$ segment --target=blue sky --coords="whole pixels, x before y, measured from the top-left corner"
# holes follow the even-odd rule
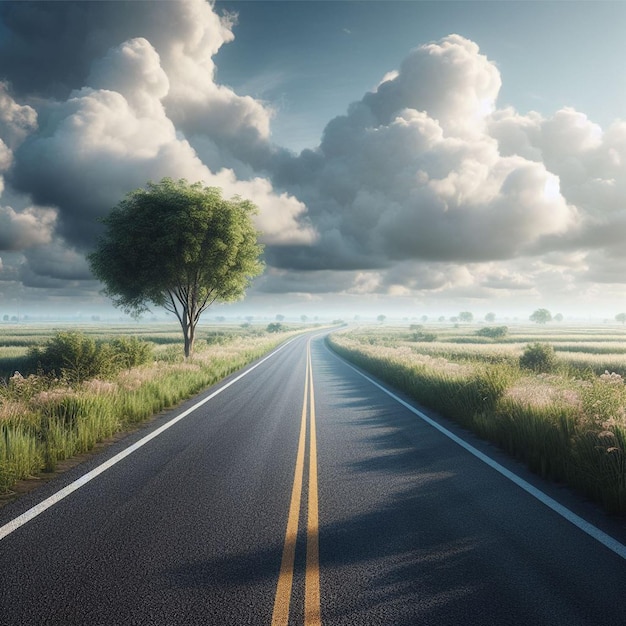
[[[242,1],[166,0],[159,2],[0,2],[0,314],[33,310],[111,310],[84,257],[95,246],[100,219],[130,191],[165,176],[198,180],[257,203],[267,268],[241,303],[214,307],[214,315],[324,314],[351,318],[355,314],[446,317],[462,310],[525,318],[539,306],[571,316],[611,319],[626,308],[626,37],[626,2],[584,2]]]

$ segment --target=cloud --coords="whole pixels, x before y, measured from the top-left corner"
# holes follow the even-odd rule
[[[67,286],[67,282],[93,281],[89,267],[84,255],[71,248],[63,241],[56,239],[44,245],[35,247],[24,252],[25,262],[20,266],[25,285],[34,286],[34,281],[45,280],[48,286]]]
[[[12,184],[22,192],[31,194],[36,203],[59,207],[59,232],[72,242],[84,248],[91,246],[99,230],[97,219],[106,214],[127,192],[149,180],[171,175],[176,177],[188,175],[193,181],[205,174],[205,169],[187,142],[177,138],[175,128],[163,113],[145,116],[131,104],[145,94],[139,84],[128,99],[119,92],[85,87],[73,93],[66,102],[50,103],[40,109],[40,118],[44,131],[28,138],[15,154],[15,163],[11,177]]]
[[[279,250],[274,262],[285,267],[302,268],[308,261],[312,269],[384,268],[406,260],[473,262],[513,258],[530,252],[537,254],[545,237],[566,234],[579,220],[578,211],[561,195],[558,176],[548,170],[544,163],[516,153],[501,154],[497,140],[487,132],[500,85],[499,71],[479,50],[477,45],[455,34],[438,42],[418,47],[387,80],[327,125],[319,148],[313,154],[305,153],[296,158],[297,163],[280,164],[276,179],[306,203],[311,221],[320,233],[317,247],[307,250]]]
[[[17,251],[48,243],[51,241],[57,215],[53,209],[31,208],[17,213],[13,208],[0,206],[0,251]]]
[[[141,117],[163,117],[163,111],[160,101],[168,94],[170,87],[169,79],[161,66],[159,54],[145,38],[135,38],[109,50],[106,55],[93,63],[86,84],[97,90],[109,90],[123,95],[131,108]]]
[[[490,122],[490,131],[498,141],[500,151],[506,154],[525,153],[528,157],[541,164],[559,180],[559,191],[569,204],[577,208],[579,219],[562,237],[546,237],[544,249],[568,251],[590,251],[586,256],[590,269],[580,277],[591,277],[600,282],[625,283],[626,279],[624,272],[620,270],[619,260],[624,258],[623,242],[626,235],[626,122],[617,120],[605,130],[578,111],[566,106],[547,119],[533,113],[523,117],[510,109],[498,112]]]
[[[58,207],[58,234],[83,252],[92,247],[100,228],[98,221],[132,189],[163,177],[184,178],[222,187],[227,196],[238,194],[251,200],[259,206],[258,224],[267,244],[306,243],[314,237],[311,227],[298,221],[305,209],[303,204],[285,192],[275,193],[269,180],[256,176],[247,180],[239,180],[233,170],[224,168],[212,171],[200,158],[181,130],[168,115],[166,101],[174,92],[180,100],[183,90],[180,74],[172,79],[165,70],[159,53],[146,38],[136,38],[121,43],[93,62],[87,78],[88,84],[71,92],[66,100],[43,100],[38,102],[39,129],[28,136],[16,152],[10,179],[15,188],[30,195],[37,204]],[[208,53],[215,48],[196,34],[199,41],[188,43],[193,53]],[[169,42],[166,53],[184,65],[180,50],[186,47]],[[235,134],[247,125],[235,107],[230,116],[240,122],[226,131]],[[216,101],[205,100],[204,106],[211,108]],[[209,128],[204,130],[208,141],[212,141]],[[196,58],[190,57],[191,72]],[[193,108],[197,111],[198,101],[193,99]],[[225,113],[218,111],[216,120]]]
[[[287,291],[301,295],[309,294],[315,295],[327,295],[350,292],[355,282],[355,274],[351,272],[319,271],[306,271],[302,272],[290,271],[269,267],[265,273],[255,282],[255,291],[260,293],[277,294]]]
[[[6,82],[0,80],[0,136],[6,149],[15,149],[24,139],[31,132],[37,128],[37,115],[35,110],[31,106],[18,104],[9,93],[9,88]]]
[[[501,84],[500,74],[495,65],[481,54],[476,43],[458,35],[451,35],[441,40],[423,45],[416,49],[403,61],[397,76],[380,84],[376,91],[365,96],[362,101],[374,115],[379,124],[390,124],[399,111],[406,108],[425,112],[448,132],[456,135],[473,134],[495,107],[495,103]]]
[[[212,78],[214,70],[213,57],[223,44],[233,40],[233,18],[228,15],[219,16],[208,2],[187,0],[176,2],[126,2],[113,4],[106,2],[85,3],[81,0],[64,2],[10,2],[0,3],[0,18],[5,28],[0,44],[0,75],[5,76],[19,96],[36,94],[42,98],[66,99],[71,91],[86,83],[94,60],[101,58],[110,50],[129,40],[142,37],[149,41],[171,65],[166,68],[167,73],[179,70],[188,73],[180,79],[183,85],[189,77],[188,72],[202,68],[202,75],[197,79]]]

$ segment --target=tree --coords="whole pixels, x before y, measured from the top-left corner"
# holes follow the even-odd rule
[[[544,307],[533,312],[529,318],[530,320],[539,324],[543,324],[552,321],[552,316],[549,310],[545,309]]]
[[[104,293],[110,297],[116,306],[135,316],[150,310],[150,306],[158,306],[176,315],[183,332],[185,357],[193,352],[196,326],[202,313],[215,301],[233,301],[242,297],[252,278],[263,272],[263,265],[259,258],[263,247],[257,243],[257,232],[250,217],[257,212],[255,205],[236,196],[228,200],[222,198],[221,189],[164,177],[159,183],[148,183],[146,187],[132,191],[103,220],[105,232],[99,241],[96,250],[88,256],[93,274],[105,284]]]
[[[556,313],[554,317],[554,321],[558,322],[562,322],[564,318],[563,319],[563,315],[560,313]]]
[[[496,313],[490,312],[485,315],[485,321],[490,323],[494,322],[496,317],[495,314]]]
[[[463,311],[465,312],[460,312],[458,318],[461,322],[465,322],[469,323],[473,321],[473,315],[471,312]]]
[[[387,315],[381,314],[377,316],[377,321],[378,321],[382,324],[385,320]]]
[[[281,314],[277,314],[276,316],[276,320],[280,322],[284,321],[285,317],[285,316]]]
[[[622,323],[622,324],[626,323],[626,313],[620,313],[615,316],[615,320]]]

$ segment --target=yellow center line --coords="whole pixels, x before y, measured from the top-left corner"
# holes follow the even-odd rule
[[[307,359],[304,396],[299,441],[290,506],[279,577],[275,598],[272,620],[272,626],[286,626],[288,622],[295,556],[302,487],[305,451],[307,406],[309,377],[309,364]]]
[[[294,568],[304,470],[306,441],[307,408],[310,399],[310,427],[308,515],[307,528],[304,616],[304,626],[321,626],[320,605],[319,560],[318,484],[317,477],[317,449],[315,425],[315,410],[311,354],[309,341],[307,351],[304,396],[299,440],[291,499],[279,576],[276,592],[272,617],[272,626],[288,626],[289,610],[293,584]]]
[[[307,538],[307,552],[305,584],[305,626],[321,626],[320,601],[319,541],[318,495],[317,454],[314,388],[310,346],[309,341],[307,353],[308,354],[310,397],[310,432],[308,513]]]

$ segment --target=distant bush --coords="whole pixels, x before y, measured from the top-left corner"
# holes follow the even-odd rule
[[[268,324],[266,331],[270,333],[275,333],[282,332],[284,329],[282,324],[278,322]]]
[[[493,327],[485,327],[480,329],[476,331],[476,335],[495,339],[505,337],[508,333],[508,326],[495,326]]]
[[[530,369],[537,372],[545,373],[553,371],[556,367],[557,361],[554,349],[550,344],[542,343],[534,343],[527,346],[520,358],[519,363],[522,368]]]
[[[437,340],[437,335],[434,333],[420,331],[413,334],[413,341],[420,342],[433,342]]]

